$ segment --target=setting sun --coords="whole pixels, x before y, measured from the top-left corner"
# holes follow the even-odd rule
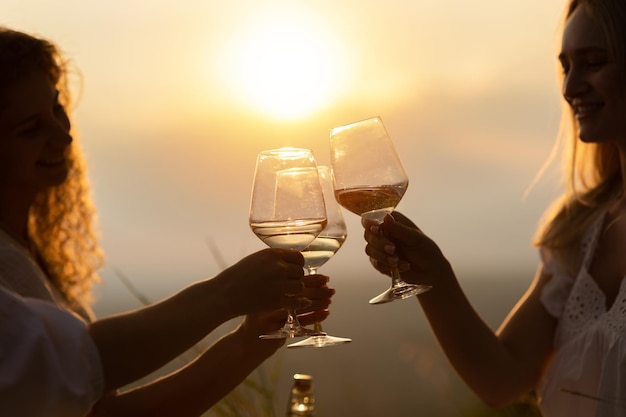
[[[227,57],[223,62],[222,72],[230,90],[236,95],[236,99],[244,104],[273,117],[287,119],[303,117],[327,105],[337,94],[341,75],[346,71],[341,61],[344,55],[337,51],[337,40],[332,38],[325,27],[314,20],[314,16],[298,10],[267,11],[265,16],[257,16],[254,22],[246,24],[246,30],[235,30],[238,35],[228,46]]]

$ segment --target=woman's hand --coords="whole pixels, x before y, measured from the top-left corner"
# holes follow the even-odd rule
[[[396,266],[400,272],[403,280],[409,283],[435,285],[435,280],[444,275],[453,276],[450,265],[435,242],[427,236],[410,220],[399,212],[394,212],[390,215],[387,215],[383,223],[379,225],[373,220],[362,219],[362,224],[365,228],[364,237],[367,242],[365,251],[370,258],[372,265],[379,271],[390,276],[392,266]]]
[[[299,323],[303,326],[307,326],[316,322],[320,322],[326,319],[329,314],[328,308],[331,303],[331,297],[335,294],[335,290],[326,286],[329,280],[328,276],[317,274],[312,275],[308,275],[303,278],[303,282],[305,287],[302,295],[312,302],[309,306],[297,310]]]
[[[247,343],[256,345],[258,348],[267,349],[267,355],[271,354],[285,343],[285,339],[277,339],[259,340],[259,335],[264,334],[271,333],[279,329],[284,325],[287,314],[287,309],[276,309],[276,310],[260,312],[246,315],[245,319],[239,329],[242,333]],[[309,300],[310,304],[306,307],[298,310],[298,319],[301,325],[305,326],[310,325],[316,322],[321,322],[329,316],[328,307],[330,305],[332,296],[335,294],[335,290],[327,286],[328,280],[327,276],[317,274],[303,277],[304,291],[300,294]]]
[[[263,249],[244,258],[218,275],[212,280],[224,287],[223,295],[230,305],[232,317],[258,312],[290,307],[295,308],[303,308],[310,304],[306,297],[302,295],[304,285],[302,281],[304,274],[303,268],[304,262],[303,256],[297,251],[282,249]]]

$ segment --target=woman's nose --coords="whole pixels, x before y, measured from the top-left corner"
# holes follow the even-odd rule
[[[64,123],[57,122],[52,125],[49,132],[50,136],[52,142],[65,146],[66,146],[72,143],[73,139],[71,135],[69,126]]]
[[[562,91],[564,98],[568,101],[578,97],[583,94],[588,90],[589,86],[586,77],[583,72],[575,68],[571,68],[568,72],[564,78],[563,82]]]

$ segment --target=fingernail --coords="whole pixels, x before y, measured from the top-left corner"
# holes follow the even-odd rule
[[[397,265],[399,258],[395,256],[390,256],[392,257],[388,257],[387,260],[388,264],[393,265]]]
[[[378,225],[374,225],[370,227],[370,231],[373,233],[378,234],[380,229]]]
[[[389,254],[395,254],[395,245],[391,243],[386,243],[384,247],[385,252]]]

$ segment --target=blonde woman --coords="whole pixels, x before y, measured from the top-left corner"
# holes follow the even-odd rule
[[[379,272],[388,273],[390,264],[397,264],[405,281],[431,284],[433,289],[417,298],[439,342],[453,366],[468,385],[490,406],[499,407],[513,402],[533,391],[537,391],[540,408],[544,416],[595,417],[626,416],[626,265],[626,198],[623,187],[626,182],[626,2],[614,0],[569,0],[558,59],[562,68],[562,94],[570,115],[572,136],[565,154],[567,187],[562,197],[546,213],[544,222],[537,232],[536,244],[540,249],[541,260],[533,283],[496,332],[492,331],[476,313],[460,287],[453,269],[436,244],[405,216],[394,212],[381,227],[365,222],[366,252]]]

